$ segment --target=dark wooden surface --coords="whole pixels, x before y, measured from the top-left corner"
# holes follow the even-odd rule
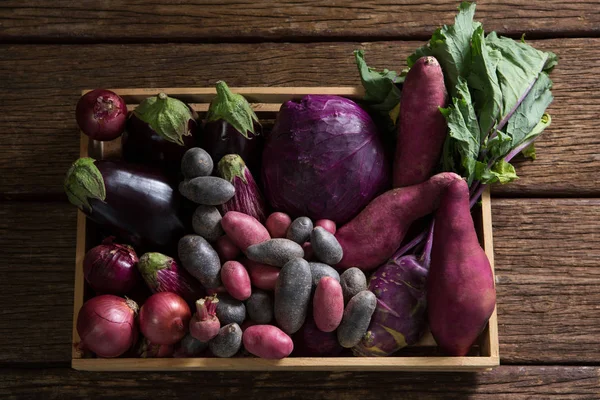
[[[481,1],[476,15],[486,27],[516,37],[525,31],[538,47],[557,52],[561,61],[553,76],[555,101],[550,110],[554,121],[538,143],[538,160],[518,162],[519,182],[493,189],[493,222],[497,279],[501,366],[491,372],[471,374],[435,373],[87,373],[70,370],[76,212],[65,200],[61,186],[64,173],[78,153],[78,135],[73,113],[81,88],[124,87],[212,86],[219,78],[234,86],[300,86],[355,85],[360,82],[352,58],[352,49],[365,48],[370,65],[402,69],[407,55],[442,23],[451,23],[458,2],[443,0],[427,2],[348,1],[214,2],[188,0],[160,2],[137,0],[124,5],[111,1],[7,1],[0,2],[0,255],[0,399],[160,398],[240,398],[331,399],[430,398],[523,399],[527,398],[594,399],[600,398],[600,149],[597,125],[600,109],[600,7],[599,1],[566,2],[550,1]]]

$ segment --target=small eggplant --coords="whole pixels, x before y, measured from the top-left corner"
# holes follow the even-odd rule
[[[256,183],[250,171],[240,156],[236,154],[227,154],[219,162],[217,167],[218,175],[232,184],[235,189],[235,195],[220,207],[223,215],[229,211],[235,211],[244,213],[253,217],[264,224],[267,214],[265,201],[260,189]]]
[[[256,130],[261,128],[257,117],[247,100],[241,95],[232,93],[224,81],[220,81],[216,83],[217,96],[211,103],[201,138],[201,147],[207,151],[216,164],[224,156],[228,154],[238,154],[243,159],[255,176],[260,173],[260,162],[262,155],[262,149],[263,139]]]
[[[127,122],[126,130],[122,138],[122,151],[124,160],[131,163],[140,163],[154,165],[160,165],[168,172],[170,177],[178,177],[183,156],[188,149],[195,147],[199,134],[200,125],[197,113],[184,103],[177,99],[169,97],[163,92],[155,96],[149,97],[140,103],[138,107],[132,112]]]
[[[205,292],[201,285],[185,270],[178,265],[176,261],[172,258],[159,253],[147,253],[141,256],[138,264],[138,268],[144,280],[153,293],[162,292],[171,292],[180,296],[188,303],[192,304],[197,300],[205,296]]]
[[[108,227],[112,234],[131,244],[139,251],[150,248],[154,251],[172,252],[176,247],[177,242],[185,233],[185,226],[179,214],[181,199],[177,190],[172,187],[167,176],[163,171],[149,166],[128,164],[122,161],[96,160],[89,158],[80,158],[71,167],[67,173],[64,185],[65,191],[70,202],[79,208],[97,223]]]

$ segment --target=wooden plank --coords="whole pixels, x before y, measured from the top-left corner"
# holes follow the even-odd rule
[[[580,362],[598,363],[600,356],[594,349],[600,349],[600,234],[600,199],[545,199],[541,200],[503,199],[492,202],[498,300],[498,315],[501,347],[500,353],[504,361],[514,363],[567,363],[576,360]]]
[[[185,398],[246,399],[250,398],[271,399],[326,399],[330,400],[400,398],[407,400],[418,399],[471,399],[476,400],[517,399],[588,399],[597,398],[600,381],[600,367],[582,367],[502,366],[492,371],[481,373],[397,373],[390,372],[368,373],[349,372],[345,373],[308,372],[300,373],[237,372],[233,373],[203,372],[184,372],[158,373],[142,372],[125,374],[116,372],[110,373],[84,372],[64,368],[42,369],[5,369],[0,376],[0,397],[6,400],[14,400],[26,398],[61,399],[147,399],[151,392],[153,398]]]
[[[129,1],[116,7],[111,1],[77,2],[66,0],[49,1],[17,0],[5,0],[0,9],[0,40],[25,42],[30,41],[62,41],[67,42],[98,41],[153,41],[158,40],[199,41],[290,40],[320,40],[324,38],[385,39],[427,38],[442,24],[452,23],[459,3],[453,0],[436,0],[427,2],[351,1],[335,0],[324,2],[305,0],[285,0],[274,3],[269,1],[233,0],[215,2],[192,0],[154,2],[146,0]],[[600,32],[600,9],[598,1],[574,2],[562,2],[558,0],[492,0],[478,2],[476,18],[483,22],[486,30],[496,30],[504,34],[520,36],[523,32],[536,37],[590,35]]]
[[[494,199],[492,204],[496,271],[497,277],[500,353],[503,363],[537,364],[542,363],[597,363],[600,358],[600,267],[600,238],[597,234],[600,222],[600,199]],[[71,347],[76,227],[76,211],[66,203],[0,202],[0,254],[4,255],[0,268],[0,303],[4,308],[0,315],[0,362],[71,362]]]
[[[369,62],[378,67],[404,68],[406,56],[422,42],[377,42],[359,43],[187,45],[168,44],[162,45],[26,46],[0,46],[0,88],[3,94],[0,124],[0,197],[13,198],[61,194],[63,175],[78,155],[78,132],[74,118],[74,109],[81,90],[96,87],[211,87],[218,79],[224,79],[232,86],[350,86],[360,84],[352,55],[352,49],[365,48]],[[537,40],[534,44],[540,48],[556,51],[562,61],[553,74],[556,100],[550,109],[553,119],[552,125],[538,142],[538,160],[520,162],[517,168],[522,179],[516,183],[493,190],[497,194],[547,196],[600,196],[600,178],[597,172],[600,167],[600,142],[595,121],[600,113],[600,93],[598,79],[600,72],[600,39]]]

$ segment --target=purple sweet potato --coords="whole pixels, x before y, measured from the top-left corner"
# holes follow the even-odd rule
[[[281,359],[290,355],[294,347],[292,340],[287,334],[280,329],[272,325],[254,325],[246,329],[243,333],[243,340],[244,348],[249,352],[259,357],[266,359]]]
[[[465,181],[460,180],[450,184],[444,194],[435,216],[435,225],[430,269],[427,285],[428,318],[431,331],[441,350],[452,356],[465,356],[486,325],[495,307],[496,295],[493,276],[488,258],[479,243],[470,212],[469,197],[469,189]]]
[[[419,184],[429,179],[438,163],[447,133],[447,123],[439,108],[447,106],[448,96],[445,86],[442,70],[437,60],[430,55],[417,60],[410,70],[405,79],[403,86],[401,104],[398,120],[398,138],[393,170],[393,187],[397,188]]]
[[[359,214],[352,220],[340,228],[335,235],[343,250],[343,257],[336,267],[344,268],[357,267],[363,270],[370,270],[376,268],[390,258],[400,245],[410,226],[415,220],[431,213],[437,208],[441,194],[450,183],[462,179],[456,174],[447,172],[435,175],[423,183],[404,188],[394,189],[386,192],[376,198]]]
[[[269,240],[270,236],[266,228],[255,218],[239,212],[233,211],[228,211],[223,217],[221,221],[221,225],[229,238],[236,246],[244,252],[249,246]]]
[[[333,277],[326,276],[321,279],[318,284],[313,299],[313,313],[315,322],[320,331],[327,332],[333,332],[340,325],[344,311],[344,299],[340,283]]]
[[[291,218],[287,214],[280,212],[274,212],[268,216],[265,225],[272,238],[285,238],[287,234],[288,229],[292,222]]]
[[[242,301],[248,299],[251,294],[251,283],[250,278],[246,269],[239,261],[226,261],[221,268],[221,280],[230,295],[236,299]]]

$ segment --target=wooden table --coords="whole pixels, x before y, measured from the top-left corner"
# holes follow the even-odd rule
[[[518,37],[523,33],[539,48],[556,52],[561,62],[553,73],[555,100],[550,109],[553,123],[538,142],[538,160],[518,162],[519,182],[493,189],[493,210],[498,297],[501,366],[488,373],[434,373],[84,373],[69,369],[73,290],[76,213],[62,192],[62,177],[78,153],[78,133],[73,112],[81,89],[99,87],[170,87],[211,86],[220,78],[235,86],[295,86],[356,85],[359,81],[351,50],[364,47],[370,65],[401,70],[410,51],[423,43],[440,23],[451,23],[458,3],[450,0],[437,0],[423,4],[405,1],[283,1],[245,0],[216,2],[187,0],[158,2],[135,0],[126,5],[111,1],[52,1],[4,0],[0,5],[0,338],[0,399],[42,398],[49,399],[203,397],[310,399],[453,398],[600,398],[600,130],[600,1],[518,0],[479,1],[477,16],[487,30]]]

